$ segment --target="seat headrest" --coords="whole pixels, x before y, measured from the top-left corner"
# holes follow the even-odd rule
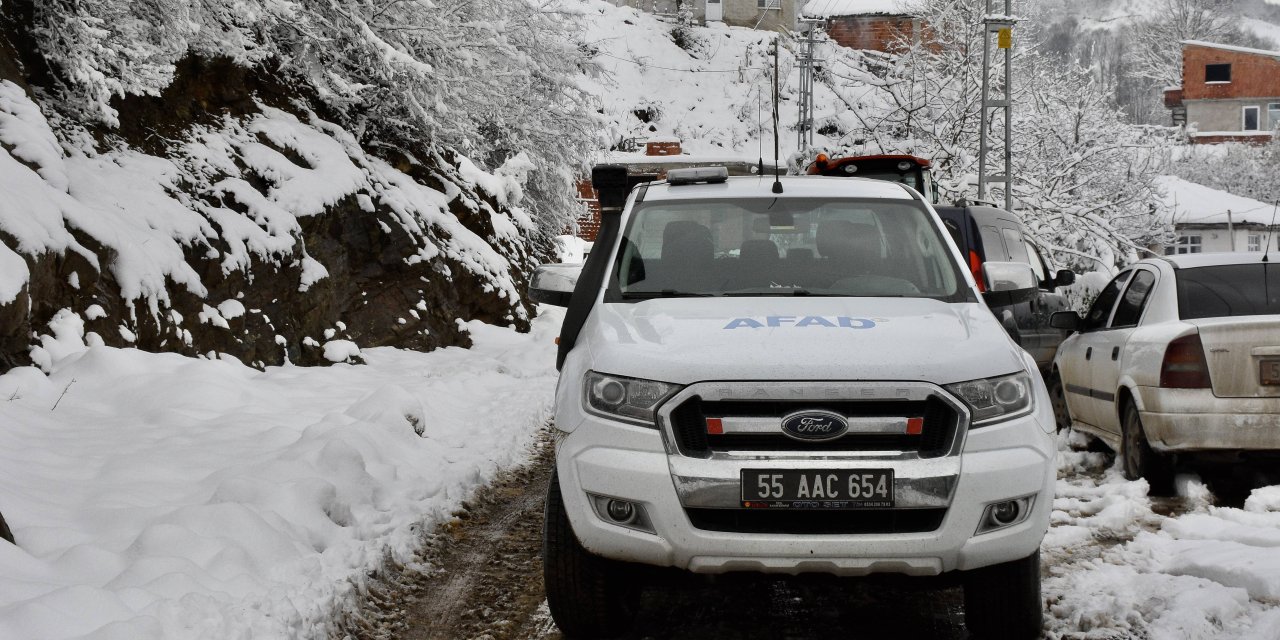
[[[777,262],[780,258],[780,252],[777,246],[773,241],[765,239],[759,240],[747,240],[742,243],[740,250],[740,260],[754,262]]]
[[[713,261],[714,255],[714,245],[711,232],[708,227],[692,221],[674,221],[667,224],[664,229],[661,256],[662,261],[675,260],[696,263]]]

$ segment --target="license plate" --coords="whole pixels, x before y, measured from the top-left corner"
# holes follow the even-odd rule
[[[746,469],[741,472],[743,507],[750,507],[852,509],[865,508],[889,508],[894,506],[893,469],[825,470],[772,470]]]
[[[1260,374],[1261,384],[1267,386],[1275,386],[1280,385],[1280,359],[1264,359],[1260,361]]]

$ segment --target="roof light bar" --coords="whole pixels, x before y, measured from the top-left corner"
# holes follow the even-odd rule
[[[729,176],[727,168],[722,166],[702,167],[674,169],[667,172],[667,183],[673,186],[703,183],[712,184],[726,182]]]

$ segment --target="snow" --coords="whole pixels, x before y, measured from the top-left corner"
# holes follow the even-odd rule
[[[1155,180],[1163,195],[1162,203],[1172,222],[1179,224],[1226,224],[1229,210],[1234,223],[1270,224],[1274,205],[1204,186],[1173,176],[1160,176]]]
[[[822,18],[845,16],[874,15],[909,15],[913,12],[914,0],[810,0],[802,10],[802,15]]]
[[[584,263],[586,254],[590,251],[592,243],[572,235],[556,236],[557,256],[559,262],[564,263],[577,264]]]
[[[555,381],[553,340],[562,315],[549,309],[526,335],[473,322],[467,325],[476,345],[471,349],[448,348],[425,354],[379,347],[359,352],[368,365],[317,368],[275,367],[260,372],[229,358],[200,359],[99,346],[87,349],[82,318],[67,309],[57,314],[38,350],[48,376],[29,366],[0,375],[0,505],[19,545],[0,544],[0,638],[80,639],[239,638],[326,638],[330,616],[361,589],[369,572],[388,559],[410,562],[424,530],[446,519],[476,486],[525,457],[534,434],[549,416]],[[351,348],[331,340],[325,351]]]
[[[1256,489],[1245,510],[1212,506],[1210,493],[1194,476],[1179,476],[1180,497],[1171,499],[1180,506],[1170,517],[1155,512],[1146,481],[1126,481],[1107,455],[1080,450],[1087,440],[1074,432],[1063,439],[1059,460],[1060,475],[1049,532],[1041,550],[1050,563],[1050,575],[1043,580],[1049,615],[1046,638],[1144,638],[1189,640],[1250,638],[1259,640],[1280,637],[1280,552],[1280,513],[1258,511],[1280,492],[1280,486]]]
[[[209,294],[205,278],[217,278],[237,271],[249,274],[255,266],[294,264],[300,268],[299,292],[330,276],[327,266],[307,254],[302,244],[302,221],[352,197],[367,208],[379,202],[418,247],[413,263],[446,255],[477,276],[479,283],[512,302],[512,316],[525,316],[511,273],[512,259],[494,247],[519,245],[535,225],[526,212],[514,206],[500,212],[453,183],[442,180],[444,192],[419,183],[386,162],[366,154],[349,133],[312,115],[304,117],[259,105],[261,113],[193,128],[166,158],[127,149],[93,150],[59,146],[51,125],[35,102],[15,83],[0,80],[0,180],[0,230],[13,240],[0,247],[0,305],[12,301],[31,278],[21,256],[77,252],[96,268],[111,274],[130,313],[125,322],[135,323],[140,309],[160,319],[175,289],[203,298]],[[521,187],[533,167],[528,155],[516,155],[491,176],[470,164],[466,179],[488,190],[502,203],[513,205],[523,198]],[[483,237],[463,225],[449,209],[455,200],[489,218],[494,232]],[[222,274],[200,275],[186,260],[192,249],[221,262]],[[71,229],[92,239],[103,251],[91,251],[78,243]]]
[[[1259,49],[1194,40],[1184,40],[1181,44],[1211,48],[1240,53],[1260,55],[1280,58],[1280,51]]]
[[[361,355],[361,349],[352,341],[338,339],[340,340],[330,340],[324,343],[324,357],[331,362],[339,363],[344,362]]]
[[[1240,25],[1247,31],[1251,32],[1255,35],[1260,37],[1269,39],[1274,46],[1280,47],[1280,25],[1255,18],[1243,18]],[[1280,0],[1277,0],[1276,4],[1280,4]]]

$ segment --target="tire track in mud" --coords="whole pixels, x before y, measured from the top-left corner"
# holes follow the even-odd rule
[[[357,640],[561,640],[545,602],[542,584],[541,549],[544,498],[552,467],[552,446],[549,432],[540,442],[529,465],[504,474],[477,494],[456,517],[434,530],[412,567],[394,567],[370,586],[364,604],[341,619],[336,637]],[[702,577],[662,574],[644,589],[638,620],[628,639],[687,638],[693,639],[774,638],[785,640],[818,638],[958,640],[965,637],[960,589],[928,590],[874,581],[842,580],[829,577]]]

